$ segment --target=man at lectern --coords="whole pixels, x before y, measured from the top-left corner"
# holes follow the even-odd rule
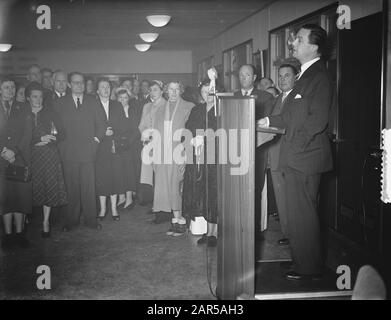
[[[261,91],[255,88],[254,87],[254,81],[256,80],[255,67],[249,64],[245,64],[240,67],[239,72],[239,78],[241,89],[235,92],[234,96],[237,97],[251,96],[252,95],[256,96],[255,103],[255,119],[258,120],[271,114],[274,104],[274,97],[269,93],[265,91]],[[255,203],[255,237],[260,239],[261,225],[261,196],[264,185],[267,160],[267,147],[263,145],[256,148],[255,161],[255,196],[256,194]]]
[[[286,129],[286,134],[281,137],[281,146],[279,164],[286,187],[286,202],[288,222],[288,235],[290,242],[293,264],[292,270],[285,275],[288,280],[297,280],[308,279],[315,280],[319,278],[322,272],[323,265],[321,247],[319,218],[317,210],[317,201],[321,174],[332,169],[332,158],[330,144],[326,131],[328,124],[329,114],[333,101],[333,85],[325,65],[321,59],[324,54],[327,41],[327,32],[317,25],[307,24],[299,30],[293,43],[293,55],[301,62],[301,71],[298,76],[293,89],[286,99],[281,115],[275,115],[259,120],[258,125],[266,127],[278,127]]]

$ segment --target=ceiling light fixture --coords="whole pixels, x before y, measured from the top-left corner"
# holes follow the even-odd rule
[[[12,47],[12,44],[10,44],[0,43],[0,52],[5,52],[9,51]]]
[[[143,52],[148,51],[151,46],[151,44],[135,44],[135,47],[138,51]]]
[[[168,24],[171,18],[171,16],[167,15],[151,15],[146,17],[149,23],[155,27],[162,27]]]
[[[140,33],[139,35],[142,40],[146,42],[151,43],[153,42],[158,38],[159,34],[157,33]]]

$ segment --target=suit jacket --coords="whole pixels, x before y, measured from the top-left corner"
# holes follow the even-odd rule
[[[255,103],[255,119],[258,120],[266,116],[270,115],[273,109],[275,98],[269,93],[265,91],[258,90],[254,88],[251,93],[251,95],[255,95],[256,96]],[[239,90],[234,93],[235,98],[236,97],[243,97],[241,90]]]
[[[113,136],[104,136],[99,147],[99,153],[111,153],[112,141],[122,137],[126,137],[131,145],[136,136],[135,128],[129,128],[128,123],[122,104],[114,100],[109,100],[109,117],[107,118],[104,108],[98,97],[98,104],[102,111],[105,116],[105,127],[111,127],[114,133]]]
[[[278,169],[279,164],[279,160],[281,145],[281,137],[282,136],[278,135],[268,144],[268,167],[272,170],[274,171]],[[281,114],[286,101],[287,97],[285,99],[283,103],[282,99],[283,93],[281,93],[277,98],[272,112],[271,115],[279,115]]]
[[[269,117],[270,122],[270,126],[285,128],[287,133],[281,139],[281,148],[279,166],[281,168],[290,168],[308,174],[322,173],[332,169],[332,158],[329,138],[326,133],[329,119],[329,113],[332,107],[333,101],[333,87],[331,79],[327,70],[323,62],[319,60],[312,65],[305,71],[300,79],[296,81],[294,88],[286,99],[284,109],[281,115],[273,116]]]
[[[98,143],[93,140],[96,136],[101,142],[104,138],[107,126],[105,121],[106,117],[104,112],[95,98],[85,94],[83,97],[81,108],[77,109],[71,93],[54,101],[54,108],[58,113],[62,122],[65,134],[65,138],[59,145],[63,161],[86,162],[94,162]]]

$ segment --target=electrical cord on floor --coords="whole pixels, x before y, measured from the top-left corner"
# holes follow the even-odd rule
[[[363,212],[363,220],[364,236],[364,240],[366,245],[369,245],[366,228],[366,217],[365,198],[365,190],[364,177],[366,165],[367,164],[368,154],[367,154],[364,160],[362,169],[361,180],[361,186],[362,196],[361,205]]]
[[[210,292],[215,298],[219,298],[217,297],[216,288],[217,287],[216,285],[214,292],[212,286],[211,272],[211,268],[212,264],[210,263],[209,262],[209,256],[208,254],[210,250],[209,249],[208,245],[206,243],[206,250],[205,248],[206,255],[206,259],[207,275],[207,279]]]

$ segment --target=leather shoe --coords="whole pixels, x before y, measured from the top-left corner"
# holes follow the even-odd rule
[[[278,240],[278,244],[281,246],[289,245],[289,239],[285,238],[281,238],[283,239]]]
[[[294,271],[290,271],[285,274],[286,279],[295,281],[308,280],[312,280],[316,281],[317,280],[321,280],[322,276],[321,274],[316,274],[308,275],[300,274]]]

